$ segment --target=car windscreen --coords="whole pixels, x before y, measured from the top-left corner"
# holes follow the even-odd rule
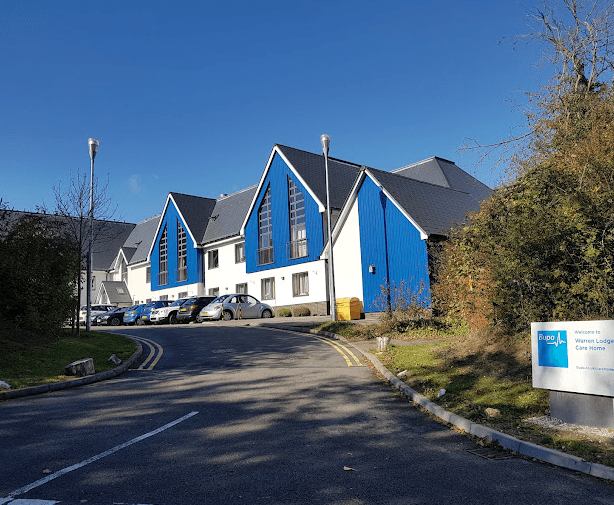
[[[210,302],[209,305],[217,303],[220,303],[224,301],[229,295],[222,295]]]

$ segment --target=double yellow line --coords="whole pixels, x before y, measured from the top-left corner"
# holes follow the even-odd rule
[[[149,347],[149,355],[145,360],[136,370],[152,370],[159,361],[163,354],[163,350],[162,346],[155,342],[151,340],[140,337],[136,337],[131,334],[131,338],[140,342],[145,345]]]
[[[314,338],[319,340],[329,345],[342,355],[346,362],[348,367],[357,366],[364,366],[354,353],[348,348],[337,341],[325,337],[314,335],[309,335]],[[352,359],[354,362],[353,364]]]

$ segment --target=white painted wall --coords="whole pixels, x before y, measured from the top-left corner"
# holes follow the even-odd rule
[[[275,299],[271,300],[263,300],[271,306],[297,305],[315,302],[325,302],[327,298],[325,260],[318,260],[316,261],[248,274],[248,293],[260,300],[262,299],[261,284],[261,279],[273,277],[275,280]],[[305,296],[293,296],[292,275],[300,272],[307,272],[309,280],[309,294]]]
[[[219,295],[227,294],[236,292],[236,285],[248,282],[245,262],[235,263],[235,244],[244,242],[244,238],[237,238],[237,239],[209,245],[204,249],[204,259],[205,267],[204,278],[205,282],[203,294],[208,296],[210,288],[219,288]],[[208,262],[209,256],[208,251],[218,249],[218,267],[210,269]]]
[[[361,257],[359,220],[357,200],[355,200],[349,213],[334,243],[335,292],[336,298],[346,298],[357,297],[364,303],[362,280]]]
[[[147,281],[146,271],[150,264],[149,262],[145,262],[134,265],[128,267],[128,288],[133,301],[137,301],[140,303],[144,303],[148,300],[156,300],[160,298],[156,296],[158,293],[153,293],[150,288],[150,284]]]

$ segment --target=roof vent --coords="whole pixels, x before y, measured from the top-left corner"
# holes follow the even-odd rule
[[[225,193],[221,193],[219,197],[219,198],[223,198],[228,196],[229,195]]]

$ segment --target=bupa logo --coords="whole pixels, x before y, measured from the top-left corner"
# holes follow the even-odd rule
[[[543,366],[568,368],[568,357],[567,336],[566,331],[538,331],[537,337],[538,339],[538,362],[539,366]]]

